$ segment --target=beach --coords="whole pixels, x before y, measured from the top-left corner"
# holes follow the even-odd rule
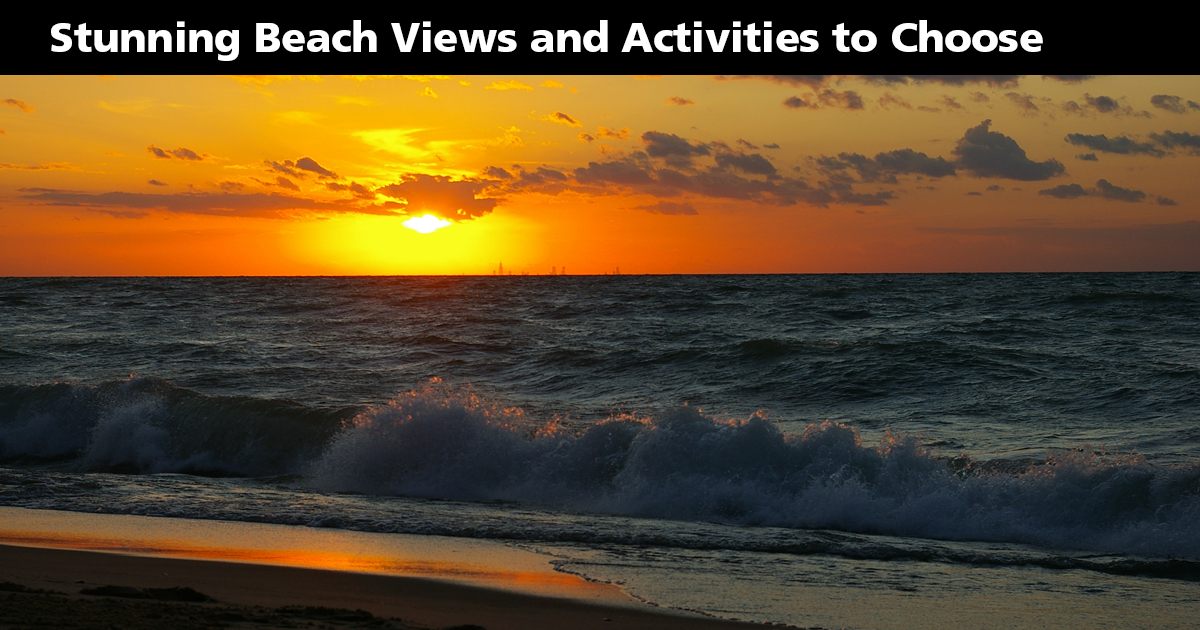
[[[392,620],[396,627],[441,628],[470,625],[495,630],[541,627],[653,629],[657,628],[718,629],[754,628],[760,625],[666,613],[643,607],[592,604],[561,598],[532,596],[429,579],[214,561],[188,560],[72,550],[0,545],[0,581],[10,588],[0,588],[0,627],[161,627],[162,618],[141,618],[172,609],[184,619],[222,626],[241,627],[257,614],[263,619],[259,627],[272,627],[272,621],[302,625],[314,621],[329,627],[386,627],[383,620]],[[81,591],[107,586],[131,587],[135,589],[186,587],[214,599],[207,603],[177,602],[81,595]],[[12,584],[51,593],[18,593]],[[366,611],[376,619],[352,615],[349,611]],[[319,609],[343,609],[342,615]],[[277,609],[299,606],[299,610],[281,611]]]

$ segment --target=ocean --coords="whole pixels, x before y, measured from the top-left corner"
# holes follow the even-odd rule
[[[559,571],[619,587],[636,599],[662,607],[737,619],[818,627],[1028,627],[1022,619],[1060,619],[1047,627],[1126,627],[1134,619],[1159,627],[1189,627],[1200,613],[1200,273],[1052,274],[206,278],[0,278],[0,506],[244,522],[497,541],[549,557]]]

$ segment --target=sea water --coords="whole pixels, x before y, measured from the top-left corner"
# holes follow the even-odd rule
[[[1053,618],[1059,626],[1119,627],[1152,618],[1160,627],[1188,627],[1200,612],[1200,274],[1107,274],[257,278],[0,279],[0,506],[264,523],[500,541],[547,556],[562,572],[619,585],[635,598],[660,606],[732,618],[822,627],[1023,626]]]

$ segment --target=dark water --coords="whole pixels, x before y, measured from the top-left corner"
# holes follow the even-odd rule
[[[181,279],[0,279],[0,503],[19,506],[256,521],[491,538],[570,547],[576,559],[618,547],[951,563],[987,566],[1028,566],[1200,580],[1200,274],[955,275]]]

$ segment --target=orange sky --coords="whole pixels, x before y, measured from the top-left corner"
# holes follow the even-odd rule
[[[1200,77],[1123,76],[1064,81],[1040,76],[925,80],[859,77],[77,77],[0,77],[0,275],[491,274],[500,262],[512,273],[657,273],[735,273],[959,271],[1200,270],[1200,102]],[[429,213],[452,223],[428,235],[407,229],[404,221]]]

